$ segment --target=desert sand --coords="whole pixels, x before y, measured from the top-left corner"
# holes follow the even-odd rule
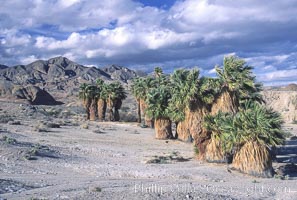
[[[141,128],[136,123],[118,122],[88,122],[83,120],[83,116],[76,114],[62,118],[44,115],[41,111],[46,111],[52,107],[26,105],[15,103],[1,102],[0,143],[0,199],[291,199],[297,199],[297,174],[291,172],[287,174],[278,175],[274,178],[269,179],[252,177],[232,170],[225,164],[211,164],[200,161],[195,158],[193,144],[174,140],[154,140],[154,130],[149,128]],[[292,136],[287,147],[280,147],[278,153],[287,155],[279,155],[278,160],[273,163],[275,170],[281,166],[290,166],[291,162],[296,162],[296,141]],[[297,124],[288,124],[284,128],[297,136]],[[4,118],[14,117],[5,123]],[[288,149],[293,151],[285,153]],[[30,114],[29,110],[35,110]]]

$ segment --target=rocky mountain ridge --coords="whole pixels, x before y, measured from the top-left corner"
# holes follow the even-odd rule
[[[14,92],[20,89],[20,87],[25,87],[31,85],[41,88],[47,91],[57,99],[62,99],[66,96],[70,96],[77,93],[80,84],[85,82],[88,83],[94,83],[99,78],[100,78],[108,82],[115,81],[119,81],[125,84],[138,75],[137,72],[125,67],[113,65],[102,68],[92,67],[87,67],[76,63],[64,57],[57,57],[47,60],[38,60],[27,65],[19,65],[11,67],[3,65],[0,66],[0,96],[4,97],[11,96],[17,97]]]

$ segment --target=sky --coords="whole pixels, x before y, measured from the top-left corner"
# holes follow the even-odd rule
[[[284,0],[278,1],[260,0],[156,0],[0,0],[0,64],[11,66],[19,64],[28,64],[38,59],[46,60],[56,56],[64,56],[80,64],[91,66],[103,66],[114,64],[147,71],[152,71],[154,67],[159,66],[166,72],[170,72],[177,68],[189,68],[198,67],[204,76],[214,76],[214,66],[222,64],[224,56],[235,55],[244,59],[249,65],[253,66],[257,79],[267,85],[282,85],[290,83],[297,83],[297,0]]]

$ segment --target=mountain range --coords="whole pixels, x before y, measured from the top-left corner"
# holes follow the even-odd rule
[[[73,95],[78,92],[79,85],[82,83],[94,83],[99,78],[100,78],[108,82],[115,81],[119,81],[125,85],[132,79],[135,77],[145,75],[145,73],[139,71],[135,71],[122,66],[112,65],[100,68],[96,67],[88,67],[74,62],[64,57],[57,57],[47,60],[38,60],[27,65],[20,65],[9,67],[5,65],[0,65],[0,96],[5,97],[16,97],[15,91],[28,86],[32,86],[38,87],[48,92],[57,99],[61,99],[67,96]]]

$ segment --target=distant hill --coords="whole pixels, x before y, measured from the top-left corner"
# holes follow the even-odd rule
[[[72,61],[64,57],[56,57],[48,60],[38,60],[27,65],[19,65],[11,67],[8,67],[4,65],[0,65],[0,95],[4,96],[12,94],[15,88],[24,87],[29,85],[33,85],[44,89],[50,93],[56,98],[61,99],[68,95],[69,96],[77,93],[80,84],[85,82],[90,83],[94,83],[99,78],[100,78],[108,82],[115,81],[119,81],[124,84],[130,82],[128,81],[139,75],[139,73],[125,67],[113,65],[101,68],[93,67],[87,67]]]
[[[9,67],[5,65],[1,65],[0,63],[0,70],[7,68]]]
[[[282,89],[284,90],[291,91],[297,91],[297,84],[290,84],[286,86]]]

